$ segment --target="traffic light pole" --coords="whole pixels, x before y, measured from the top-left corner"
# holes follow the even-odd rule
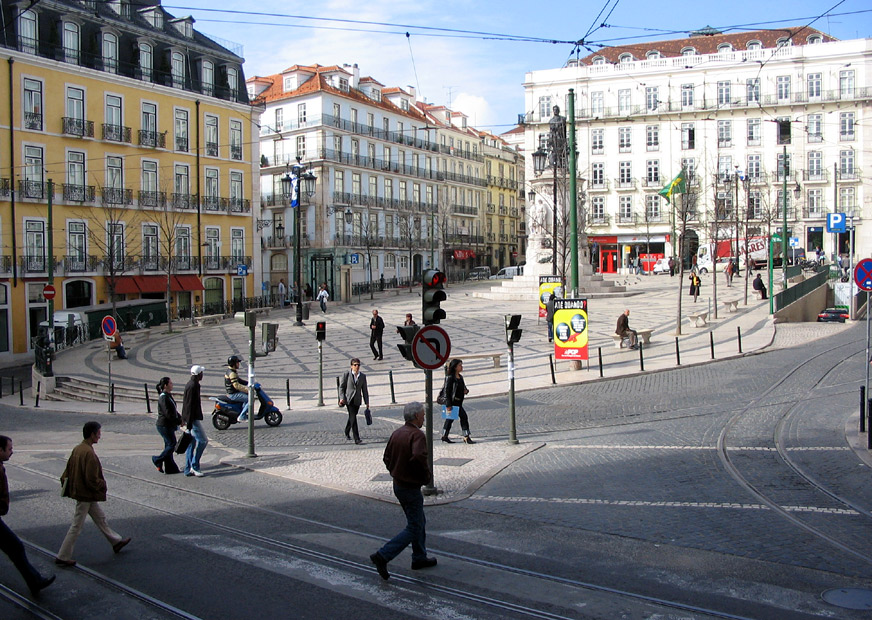
[[[319,340],[318,342],[319,364],[319,371],[318,378],[319,382],[318,393],[318,406],[322,407],[324,406],[323,395],[323,348],[322,346],[323,342]]]
[[[515,385],[514,370],[513,341],[508,341],[508,367],[509,389],[510,430],[509,444],[519,444],[516,434]]]
[[[433,370],[425,370],[425,387],[426,397],[425,416],[426,436],[428,460],[428,468],[430,472],[430,477],[428,482],[422,489],[423,495],[435,495],[437,490],[434,484],[433,465],[433,400],[432,396],[433,378]]]
[[[255,363],[257,355],[255,347],[255,338],[256,322],[254,313],[252,313],[249,322],[249,333],[250,337],[249,344],[248,387],[249,388],[248,399],[248,458],[256,458],[254,438],[254,393],[252,389],[255,376]]]

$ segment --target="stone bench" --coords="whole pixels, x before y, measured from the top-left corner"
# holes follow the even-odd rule
[[[493,358],[493,368],[500,368],[500,358],[505,353],[501,352],[495,353],[469,354],[459,355],[458,357],[463,360]]]
[[[688,316],[694,323],[696,327],[705,327],[707,324],[706,319],[709,313],[705,312],[698,313],[690,314]]]
[[[738,300],[729,300],[723,302],[727,312],[737,312],[738,308]]]
[[[203,326],[211,324],[217,325],[221,323],[224,319],[224,314],[213,314],[211,315],[206,315],[194,317],[193,321],[195,326]]]
[[[755,297],[758,300],[763,300],[762,291],[758,290],[753,290]]]
[[[636,331],[638,339],[645,345],[649,345],[651,335],[653,331],[652,329],[637,329]],[[617,334],[612,334],[616,349],[622,349],[624,345],[624,341],[628,339]]]

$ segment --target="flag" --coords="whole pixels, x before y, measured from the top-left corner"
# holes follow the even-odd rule
[[[670,182],[657,193],[668,200],[671,200],[672,195],[675,193],[686,193],[686,172],[685,168],[682,168],[681,172]]]

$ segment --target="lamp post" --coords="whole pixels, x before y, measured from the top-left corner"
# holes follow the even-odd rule
[[[291,198],[290,206],[295,209],[295,251],[294,274],[296,286],[296,315],[295,326],[303,326],[302,283],[301,256],[301,219],[300,215],[301,207],[300,197],[301,193],[300,183],[304,184],[302,190],[310,199],[314,194],[315,188],[316,176],[301,163],[301,156],[296,156],[297,164],[290,166],[282,179],[283,193]]]
[[[557,178],[560,170],[565,169],[567,149],[566,134],[566,119],[559,114],[559,106],[553,106],[553,115],[549,122],[549,136],[547,152],[540,146],[532,155],[534,166],[534,171],[537,176],[543,172],[546,166],[546,158],[552,171],[553,204],[552,209],[552,265],[554,275],[558,275],[558,214]]]

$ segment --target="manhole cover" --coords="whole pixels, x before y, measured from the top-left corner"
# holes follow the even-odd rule
[[[471,461],[473,459],[463,458],[441,458],[434,461],[434,465],[446,466],[453,467],[459,467]]]
[[[860,610],[868,610],[872,609],[872,590],[856,588],[840,588],[825,591],[822,595],[823,600],[835,606],[847,609]]]

